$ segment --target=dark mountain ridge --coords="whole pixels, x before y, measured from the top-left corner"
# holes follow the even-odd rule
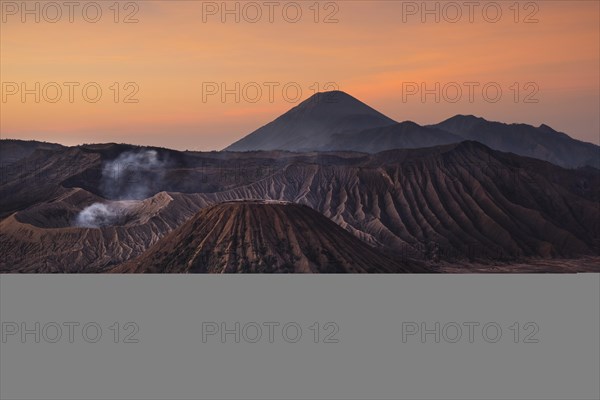
[[[563,167],[574,168],[588,165],[600,169],[600,146],[576,140],[566,134],[555,130],[544,124],[538,127],[525,124],[512,124],[490,121],[474,116],[458,115],[430,127],[449,132],[465,140],[476,140],[496,150],[513,153],[529,157],[541,159]]]
[[[310,151],[358,151],[372,153],[393,149],[430,147],[469,140],[478,141],[493,149],[548,161],[567,168],[578,168],[586,165],[600,168],[600,146],[574,139],[543,124],[538,127],[525,124],[507,124],[489,121],[470,115],[458,115],[434,125],[422,126],[410,121],[398,123],[389,118],[344,92],[336,91],[316,94],[270,123],[246,136],[225,149],[229,151],[284,150],[305,152]]]

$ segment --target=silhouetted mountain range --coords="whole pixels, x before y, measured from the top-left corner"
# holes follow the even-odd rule
[[[525,124],[507,124],[499,122],[492,122],[473,116],[458,115],[431,127],[455,134],[463,140],[475,140],[493,149],[545,160],[557,165],[574,168],[586,165],[600,168],[600,147],[593,144],[575,140],[564,133],[558,132],[546,125],[536,127]]]
[[[238,141],[224,150],[231,151],[282,150],[302,152],[309,151],[358,151],[374,153],[394,149],[417,148],[456,143],[466,140],[475,140],[493,149],[545,160],[564,167],[573,168],[589,165],[600,169],[600,146],[576,140],[545,125],[538,127],[522,124],[507,124],[489,121],[473,116],[458,115],[435,125],[422,126],[410,121],[398,123],[344,92],[334,91],[314,95],[275,120]]]
[[[421,126],[411,121],[407,121],[383,127],[363,130],[358,132],[334,134],[328,144],[321,147],[321,150],[354,151],[359,151],[373,153],[394,149],[408,149],[430,147],[460,142],[464,140],[456,135],[437,128]]]

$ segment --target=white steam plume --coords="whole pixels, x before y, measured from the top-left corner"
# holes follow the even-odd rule
[[[115,159],[104,163],[102,173],[101,190],[106,197],[114,199],[142,199],[147,198],[154,188],[160,187],[164,177],[166,162],[159,159],[156,150],[147,150],[139,152],[125,152],[121,154]]]
[[[75,226],[89,228],[97,228],[103,226],[115,224],[119,218],[120,214],[115,208],[110,205],[106,205],[102,203],[95,203],[82,210],[77,216],[75,222]]]
[[[127,200],[137,200],[146,198],[152,193],[152,189],[160,188],[165,174],[166,161],[159,160],[156,150],[146,150],[139,152],[124,152],[115,159],[104,163],[100,188],[104,195],[110,199]],[[119,224],[126,214],[126,210],[113,204],[106,204],[97,202],[83,209],[75,218],[74,225],[79,227],[96,228],[103,226]]]

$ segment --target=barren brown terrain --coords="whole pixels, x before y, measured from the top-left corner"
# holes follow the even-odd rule
[[[286,140],[278,126],[287,126],[304,133],[304,143],[325,129],[329,139],[366,152],[342,150],[293,152],[280,149],[244,151],[199,152],[116,144],[96,144],[68,147],[37,142],[1,141],[1,156],[15,155],[3,166],[0,187],[0,272],[106,272],[110,271],[249,272],[419,272],[425,265],[428,272],[559,272],[600,271],[596,256],[600,257],[600,170],[592,166],[593,156],[578,167],[567,145],[561,152],[557,144],[574,140],[550,129],[492,123],[476,118],[460,116],[433,127],[422,127],[410,122],[398,124],[355,99],[342,98],[341,104],[303,103],[233,148],[249,143],[259,145],[265,134]],[[547,145],[560,153],[537,149],[568,168],[543,160],[495,150],[475,140],[447,144],[462,135],[476,136],[479,131],[489,143],[495,132],[506,136],[490,143],[521,151],[515,143],[517,135],[526,135],[529,145],[550,135]],[[340,120],[351,125],[357,117],[372,137],[338,129]],[[238,204],[231,201],[285,202],[281,204]],[[151,267],[136,266],[135,260],[147,260]],[[389,146],[408,147],[368,153]],[[219,228],[209,232],[208,219]],[[595,150],[576,141],[579,149]]]
[[[424,272],[424,268],[403,265],[383,255],[308,206],[282,202],[262,201],[235,201],[221,203],[203,209],[182,226],[159,241],[139,258],[116,268],[111,272],[129,272],[176,273],[189,272],[212,273],[377,273]]]
[[[371,155],[356,153],[267,153],[261,154],[225,153],[230,160],[215,159],[215,154],[180,154],[183,161],[175,162],[166,169],[166,177],[154,190],[161,190],[142,200],[113,200],[102,197],[100,185],[88,179],[86,189],[71,187],[85,176],[92,176],[102,163],[104,148],[97,153],[88,148],[63,150],[51,155],[47,164],[54,165],[65,156],[63,152],[76,153],[76,159],[89,160],[88,169],[69,169],[41,181],[34,176],[24,175],[23,179],[38,188],[32,197],[22,196],[14,180],[2,187],[5,202],[18,205],[17,199],[25,203],[22,210],[14,212],[0,221],[0,248],[3,254],[0,270],[7,272],[101,272],[139,256],[159,240],[206,206],[232,200],[257,199],[284,201],[307,205],[369,245],[401,263],[413,260],[425,263],[498,260],[509,264],[528,259],[570,259],[598,254],[598,172],[593,169],[569,170],[541,161],[493,151],[477,143],[467,143],[415,150],[397,150]],[[76,215],[95,202],[103,204],[115,213],[115,220],[96,227],[76,226]]]

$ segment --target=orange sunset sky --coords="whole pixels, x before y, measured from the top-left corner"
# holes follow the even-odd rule
[[[83,18],[83,4],[73,11],[73,22],[69,22],[69,8],[62,7],[60,19],[55,8],[40,3],[39,24],[35,14],[22,16],[21,2],[2,2],[2,21],[0,27],[0,54],[2,90],[0,129],[2,138],[36,139],[72,145],[95,142],[121,142],[200,150],[221,149],[276,117],[330,82],[396,120],[411,120],[423,124],[435,123],[457,114],[474,114],[494,121],[547,124],[580,140],[600,144],[600,1],[550,1],[524,2],[498,1],[502,15],[496,18],[495,8],[482,9],[488,2],[478,2],[473,13],[458,0],[462,17],[450,23],[458,14],[444,2],[439,2],[439,24],[431,14],[422,23],[422,2],[409,3],[398,1],[346,1],[330,2],[298,1],[302,15],[296,18],[297,9],[276,1],[270,23],[269,8],[257,1],[262,17],[253,24],[257,9],[243,8],[247,3],[239,1],[240,21],[230,14],[224,24],[221,20],[222,2],[182,1],[148,1],[128,2],[98,1],[102,14],[95,24]],[[456,103],[454,88],[436,102],[434,96],[406,95],[406,84],[412,82],[432,88],[454,82],[465,89]],[[206,82],[224,83],[231,89],[254,82],[263,89],[260,99],[252,88],[236,102],[235,95],[206,95]],[[81,86],[94,81],[103,91],[96,103],[85,101]],[[495,103],[485,100],[481,86],[490,83],[502,89],[502,97]],[[281,87],[292,84],[303,91],[300,99],[294,101],[295,89],[289,89],[287,100]],[[40,102],[36,104],[35,93],[21,97],[22,84],[34,92],[38,81]],[[469,101],[467,82],[476,82],[473,101]],[[136,104],[122,101],[137,87]],[[65,82],[75,82],[72,103]],[[277,83],[271,100],[265,82]],[[87,19],[94,20],[96,9],[87,9]],[[61,97],[56,91],[53,81],[63,88]],[[123,23],[129,14],[137,23]],[[536,103],[524,102],[529,93]],[[236,7],[236,2],[227,2],[229,9]],[[119,93],[115,104],[115,90],[118,85]],[[436,2],[427,2],[433,10]]]

